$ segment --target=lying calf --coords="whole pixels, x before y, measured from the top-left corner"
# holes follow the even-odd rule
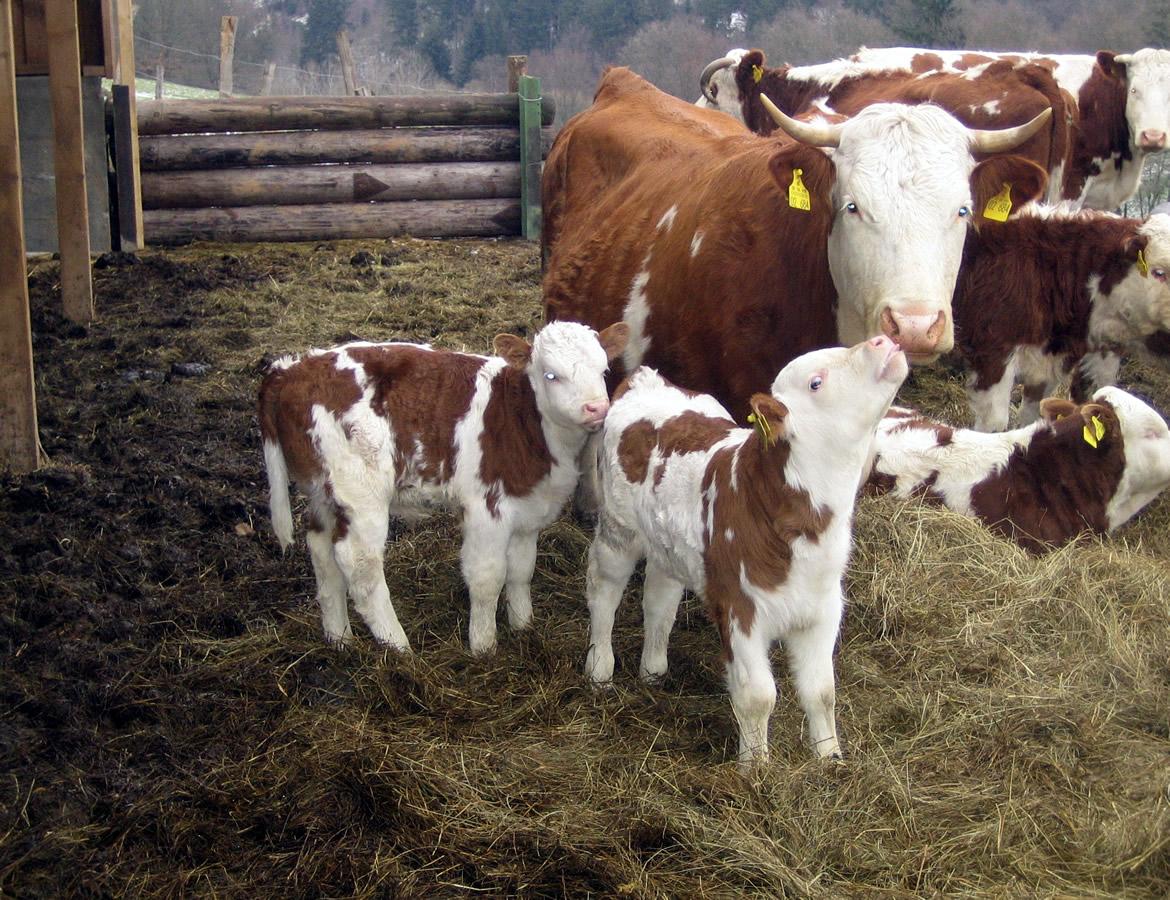
[[[1067,400],[1049,398],[1040,402],[1041,421],[1011,431],[992,434],[946,426],[906,409],[892,408],[878,428],[874,443],[875,457],[866,485],[867,493],[891,493],[900,497],[924,496],[962,514],[978,518],[997,531],[1035,552],[1067,542],[1084,532],[1108,533],[1126,522],[1170,484],[1170,430],[1155,409],[1120,388],[1099,388],[1091,402],[1079,406]]]
[[[343,641],[352,636],[346,606],[346,590],[377,640],[407,651],[410,645],[391,604],[382,566],[390,515],[416,515],[437,504],[463,509],[462,571],[471,597],[469,644],[474,653],[495,647],[495,613],[501,587],[506,583],[509,624],[519,629],[531,621],[530,583],[534,567],[538,531],[555,520],[578,479],[577,456],[589,433],[601,428],[609,406],[604,380],[609,361],[623,351],[629,329],[620,322],[598,334],[579,323],[557,322],[544,328],[531,344],[508,333],[495,338],[496,358],[431,349],[420,345],[355,343],[278,361],[264,379],[259,391],[259,418],[270,487],[273,528],[284,549],[294,535],[288,488],[290,475],[309,497],[308,538],[326,640]]]
[[[1154,215],[1144,222],[1097,211],[1068,212],[1058,208],[1034,207],[999,225],[986,225],[969,233],[953,302],[956,347],[971,371],[968,394],[977,430],[1002,430],[1008,426],[1011,391],[1016,380],[1023,382],[1025,394],[1018,421],[1027,425],[1037,418],[1039,400],[1052,393],[1069,372],[1090,386],[1080,397],[1117,380],[1118,352],[1146,353],[1161,333],[1170,328],[1170,215]]]
[[[617,391],[603,435],[601,512],[587,567],[587,596],[591,617],[591,636],[585,671],[596,682],[609,682],[615,667],[611,639],[615,611],[635,564],[645,556],[643,678],[654,678],[667,672],[666,645],[685,586],[703,595],[710,616],[719,629],[733,710],[739,725],[739,758],[745,762],[768,757],[767,727],[777,694],[768,655],[772,643],[782,639],[790,656],[797,696],[808,719],[813,747],[821,757],[840,756],[834,717],[833,651],[843,607],[841,579],[851,547],[852,511],[875,428],[909,369],[903,352],[884,335],[853,347],[817,350],[791,361],[774,380],[770,394],[755,394],[751,401],[756,428],[742,430],[712,397],[683,391],[643,366]]]

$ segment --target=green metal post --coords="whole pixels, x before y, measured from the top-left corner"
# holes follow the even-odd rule
[[[542,159],[541,144],[542,101],[540,79],[525,75],[519,78],[519,119],[521,138],[521,235],[530,240],[539,240],[542,221],[541,199],[540,192]]]

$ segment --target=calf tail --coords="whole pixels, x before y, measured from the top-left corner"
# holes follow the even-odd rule
[[[290,503],[289,478],[285,457],[279,443],[266,438],[263,443],[264,455],[270,490],[270,513],[274,531],[283,551],[287,550],[293,539],[293,522]]]

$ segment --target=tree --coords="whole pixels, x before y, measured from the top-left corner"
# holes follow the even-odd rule
[[[911,46],[941,48],[954,48],[963,46],[965,37],[960,19],[960,4],[955,0],[897,0],[886,8],[885,21],[896,34]]]
[[[699,97],[698,78],[705,64],[727,52],[726,38],[703,26],[702,20],[696,17],[678,16],[670,19],[651,22],[641,27],[621,48],[614,57],[614,62],[629,66],[664,91],[692,102]]]
[[[791,64],[804,65],[826,61],[851,54],[862,46],[886,46],[897,43],[897,35],[877,18],[860,12],[837,0],[808,9],[791,8],[782,12],[753,34],[752,46],[766,47],[769,65]]]
[[[304,42],[301,49],[301,62],[320,64],[336,54],[336,34],[345,27],[349,0],[308,0]]]

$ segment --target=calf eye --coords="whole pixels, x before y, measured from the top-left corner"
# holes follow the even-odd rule
[[[811,377],[809,384],[809,389],[811,392],[815,392],[819,390],[823,384],[823,379],[820,375]]]
[[[557,375],[553,372],[549,371],[544,374],[545,379],[550,382],[553,382],[557,380]]]
[[[1151,274],[1156,280],[1165,282],[1166,278],[1166,270],[1160,267],[1155,267],[1150,270]]]
[[[958,216],[961,218],[967,217],[970,213],[970,210],[968,206],[964,205],[959,208],[958,212]]]
[[[856,214],[859,212],[859,208],[855,202],[850,201],[846,205],[846,210],[851,213]]]

